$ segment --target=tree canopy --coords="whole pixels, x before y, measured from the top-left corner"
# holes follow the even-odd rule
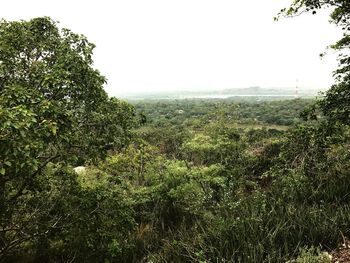
[[[33,211],[28,207],[28,198],[39,201],[43,196],[34,193],[46,192],[42,189],[49,186],[49,182],[42,181],[47,166],[51,163],[73,165],[82,164],[103,157],[108,150],[122,148],[127,142],[130,135],[130,129],[134,124],[134,108],[127,103],[107,96],[102,86],[107,80],[93,66],[92,54],[94,47],[84,36],[76,34],[67,29],[60,29],[57,23],[46,17],[24,21],[0,21],[0,215],[1,219],[0,242],[0,255],[4,255],[24,242],[32,235],[42,235],[33,229],[25,229],[26,220],[21,221],[19,213],[30,216]],[[49,205],[38,208],[41,215],[48,213]],[[49,231],[45,227],[42,232]],[[23,209],[27,205],[27,211]]]
[[[289,16],[295,16],[304,13],[309,13],[316,14],[321,9],[331,9],[330,21],[341,28],[343,31],[343,37],[330,47],[338,52],[338,56],[339,68],[334,71],[335,83],[326,93],[324,99],[319,101],[318,105],[322,112],[330,121],[337,122],[344,124],[350,124],[350,56],[349,52],[350,48],[350,2],[346,0],[295,0],[289,8],[285,8],[281,10],[280,15]]]
[[[349,9],[346,1],[311,1],[295,0],[289,9],[281,10],[284,15],[291,16],[306,12],[314,12],[326,6],[333,8],[332,20],[344,27],[344,37],[332,47],[343,51],[340,60],[340,68],[336,71],[337,81],[315,105],[313,100],[256,101],[252,96],[249,101],[225,100],[209,100],[140,101],[132,105],[116,98],[110,98],[102,88],[106,80],[93,66],[93,45],[84,36],[59,28],[59,24],[46,17],[23,21],[0,21],[0,262],[245,262],[330,262],[329,257],[320,250],[334,249],[350,235],[350,151],[349,90],[350,78],[347,27]],[[298,118],[299,112],[307,106],[311,108],[300,114],[305,118]]]

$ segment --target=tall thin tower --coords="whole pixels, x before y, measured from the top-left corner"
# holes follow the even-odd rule
[[[298,83],[298,79],[296,79],[296,83],[295,90],[294,98],[297,99],[299,98],[299,90]]]

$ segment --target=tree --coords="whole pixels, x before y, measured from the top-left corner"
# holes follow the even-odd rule
[[[281,10],[280,15],[291,16],[299,15],[306,12],[310,12],[315,15],[319,9],[326,8],[330,8],[332,11],[330,15],[330,21],[343,29],[343,37],[333,45],[330,47],[339,52],[338,62],[339,60],[339,68],[334,73],[337,82],[325,93],[324,99],[320,100],[317,104],[324,115],[329,121],[347,125],[350,125],[350,58],[349,54],[350,44],[350,37],[349,33],[350,27],[350,2],[346,0],[295,0],[289,8],[285,8]]]
[[[22,224],[36,224],[35,217],[28,221],[32,212],[38,209],[40,214],[51,206],[37,208],[33,207],[33,211],[21,209],[40,195],[45,187],[52,184],[45,179],[45,169],[49,163],[58,163],[74,165],[103,156],[111,148],[121,149],[130,139],[129,131],[133,124],[134,108],[126,103],[113,98],[109,99],[102,87],[106,80],[93,66],[92,53],[94,46],[84,36],[76,34],[67,29],[58,29],[57,23],[46,17],[41,17],[29,21],[9,22],[1,19],[0,26],[0,257],[33,237],[33,232],[26,232]],[[20,221],[19,211],[25,211],[24,221]],[[47,227],[37,234],[45,233],[51,228]],[[20,240],[16,244],[13,240]]]

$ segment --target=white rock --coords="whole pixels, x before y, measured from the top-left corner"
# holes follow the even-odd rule
[[[78,166],[74,168],[73,169],[76,173],[80,175],[86,172],[86,167],[82,166]]]

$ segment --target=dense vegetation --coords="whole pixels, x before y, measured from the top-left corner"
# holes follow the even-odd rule
[[[162,100],[136,101],[132,103],[140,113],[147,116],[147,126],[158,127],[162,127],[168,125],[179,125],[185,127],[195,125],[195,123],[202,124],[225,118],[229,119],[232,123],[244,125],[271,125],[288,126],[298,124],[301,122],[299,117],[301,110],[312,104],[312,100],[301,99],[266,102],[261,102],[254,99],[248,101],[235,101],[228,99],[188,99],[184,100]]]
[[[0,262],[284,262],[290,260],[297,262],[329,262],[329,258],[319,252],[337,247],[343,239],[350,236],[350,112],[348,58],[342,57],[337,82],[320,100],[314,101],[301,99],[269,102],[241,102],[226,100],[210,100],[142,101],[132,104],[110,97],[101,89],[105,79],[92,66],[91,56],[94,46],[84,37],[65,29],[60,29],[50,18],[38,18],[28,21],[12,22],[0,21]],[[327,4],[336,6],[332,18],[342,24],[347,24],[349,11],[346,1],[294,1],[292,8],[282,11],[289,15],[316,10]],[[344,38],[333,47],[347,49],[348,37],[345,32]]]

